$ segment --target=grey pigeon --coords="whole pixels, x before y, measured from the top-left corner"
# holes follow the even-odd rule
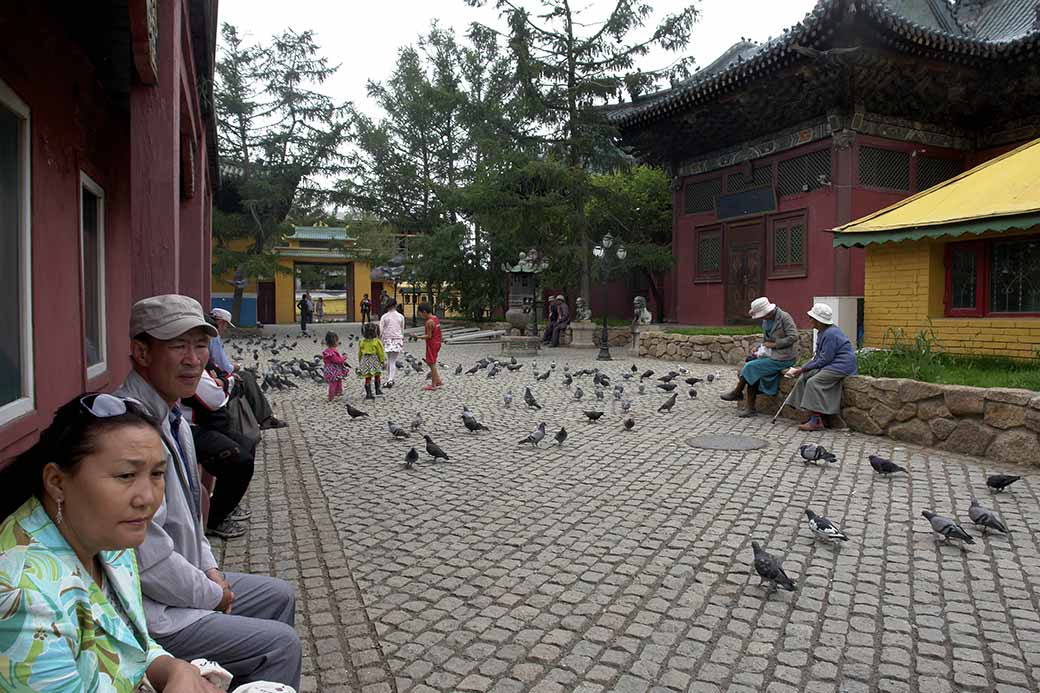
[[[415,462],[417,462],[419,458],[419,455],[415,447],[413,447],[406,453],[405,460],[405,468],[411,468]]]
[[[685,378],[685,382],[690,386],[694,386],[703,381],[703,379],[694,377]]]
[[[997,492],[1001,492],[1008,486],[1022,478],[1021,476],[999,474],[988,476],[986,483],[987,486]]]
[[[1006,534],[1010,534],[1009,530],[998,514],[996,512],[982,506],[976,498],[972,498],[969,510],[969,517],[975,525],[982,527],[985,534],[990,529],[992,529]]]
[[[635,423],[633,418],[629,417],[624,420],[623,424],[626,431],[631,431],[634,427]]]
[[[837,459],[835,455],[827,450],[822,446],[814,444],[804,444],[799,447],[799,451],[802,458],[805,463],[818,461],[822,460],[831,463],[836,463]]]
[[[596,422],[600,418],[603,416],[604,412],[600,411],[583,411],[584,415],[588,418],[590,423]]]
[[[541,405],[536,401],[529,387],[525,388],[524,398],[525,402],[529,408],[541,410],[542,409]]]
[[[584,392],[580,386],[579,386],[574,389],[573,398],[576,400],[581,400],[584,394]]]
[[[640,395],[645,394],[645,385],[641,383],[638,386],[638,392]]]
[[[563,380],[563,384],[565,387],[569,387],[573,382],[573,380],[572,376],[568,373],[566,373]]]
[[[884,476],[899,472],[907,473],[906,469],[894,463],[887,459],[871,454],[868,458],[871,465],[875,472]]]
[[[479,363],[464,372],[468,375],[472,375],[479,371],[480,369]]]
[[[621,406],[622,412],[626,413],[630,410],[631,406],[631,401],[629,400],[623,400]]]
[[[488,431],[492,430],[485,426],[476,419],[468,409],[463,412],[462,417],[464,425],[471,432],[484,431]]]
[[[463,371],[463,367],[460,363],[456,368],[454,372],[455,376],[461,375]]]
[[[657,385],[657,387],[664,391],[670,392],[676,389],[677,385],[674,383],[669,382],[667,383],[662,383]]]
[[[561,427],[554,437],[557,443],[557,447],[562,447],[563,442],[567,439],[568,433],[565,428],[561,426]]]
[[[551,371],[546,371],[546,372],[536,377],[536,381],[543,381],[547,380],[550,376],[551,375]]]
[[[653,376],[655,372],[651,369],[649,369],[644,372],[640,375],[640,380],[644,380]]]
[[[669,399],[658,408],[658,412],[670,412],[674,406],[677,400],[677,396],[674,392]]]
[[[955,521],[949,518],[938,515],[930,511],[926,510],[921,513],[929,522],[934,532],[945,541],[952,539],[961,541],[963,543],[974,544],[975,540]]]
[[[542,439],[544,439],[546,431],[546,424],[543,422],[525,438],[519,441],[520,445],[531,443],[536,447],[538,447]]]
[[[693,388],[691,386],[688,391],[688,395],[691,399],[695,399],[698,395],[697,391]]]
[[[715,380],[715,375],[713,374],[708,374],[706,377],[706,382],[711,383]]]
[[[426,442],[426,451],[433,457],[434,463],[439,459],[450,460],[449,456],[443,452],[443,451],[432,439],[428,434],[423,436]]]
[[[839,527],[826,517],[816,515],[812,510],[806,509],[807,523],[814,535],[827,542],[848,541],[848,537],[841,531]]]
[[[416,412],[415,416],[411,423],[411,431],[415,432],[419,430],[423,424],[423,418],[420,412]]]
[[[393,421],[388,420],[388,428],[391,435],[396,438],[406,438],[410,436],[407,431],[393,422]]]
[[[596,387],[594,394],[595,394],[596,399],[602,401],[604,398],[604,391],[602,387]]]
[[[505,407],[510,408],[513,400],[513,395],[511,390],[507,390],[503,397],[503,402]]]
[[[347,403],[346,406],[348,413],[352,419],[362,417],[368,416],[367,413],[354,407],[349,403]]]
[[[755,570],[762,580],[771,583],[773,592],[779,587],[793,592],[796,588],[794,582],[783,570],[781,560],[775,558],[765,551],[757,541],[752,541],[754,556],[753,566]]]

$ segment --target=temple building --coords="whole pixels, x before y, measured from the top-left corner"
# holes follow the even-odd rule
[[[809,326],[805,311],[814,296],[864,296],[864,248],[835,245],[831,230],[938,184],[1040,135],[1040,1],[1028,0],[820,0],[803,21],[763,43],[739,42],[688,81],[610,108],[608,117],[620,132],[622,145],[642,160],[664,166],[674,177],[673,270],[670,275],[667,319],[683,323],[711,325],[745,322],[749,301],[763,294],[789,309],[801,326]]]

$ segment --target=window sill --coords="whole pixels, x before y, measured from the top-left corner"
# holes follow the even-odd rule
[[[722,279],[721,276],[709,276],[705,277],[695,277],[692,283],[697,284],[722,283]]]
[[[795,279],[806,278],[808,273],[805,269],[797,272],[767,273],[766,280],[776,280]]]

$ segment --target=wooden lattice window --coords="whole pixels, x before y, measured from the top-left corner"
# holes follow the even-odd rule
[[[707,180],[687,184],[684,189],[684,201],[683,208],[684,214],[690,214],[714,211],[717,199],[722,191],[722,178],[714,178]]]
[[[946,248],[945,269],[946,276],[945,299],[945,314],[949,317],[972,317],[995,316],[1033,317],[1040,316],[1040,235],[1021,238],[985,240],[948,244]]]
[[[780,161],[777,166],[777,192],[779,196],[793,195],[811,191],[823,187],[831,182],[831,151],[828,147]]]
[[[769,278],[804,277],[807,271],[807,219],[805,211],[799,213],[774,217],[770,221],[769,246]]]
[[[910,192],[910,152],[862,146],[859,149],[859,163],[858,167],[860,184],[864,186],[896,190],[906,192]]]
[[[960,160],[956,159],[929,157],[918,157],[917,162],[916,191],[922,191],[932,187],[952,178],[960,173],[962,168]]]
[[[714,282],[721,281],[722,251],[722,231],[719,225],[695,229],[695,265],[694,282]]]
[[[747,176],[744,172],[732,173],[728,175],[726,184],[728,193],[736,193],[769,186],[772,184],[772,164],[766,164],[755,167]]]

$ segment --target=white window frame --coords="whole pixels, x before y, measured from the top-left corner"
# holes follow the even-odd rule
[[[83,337],[85,343],[86,300],[85,273],[85,243],[83,209],[83,191],[87,190],[98,198],[98,224],[97,237],[98,277],[99,343],[97,347],[101,360],[96,364],[88,366],[86,371],[87,379],[93,379],[107,372],[107,337],[105,247],[105,199],[104,190],[84,172],[80,171],[79,213],[81,276],[82,306],[84,321],[84,333]],[[86,359],[85,344],[84,345],[84,359]]]
[[[22,350],[22,390],[25,395],[0,407],[0,427],[35,410],[35,383],[34,372],[32,319],[33,295],[32,289],[31,214],[31,199],[30,110],[28,105],[0,78],[0,104],[23,119],[20,136],[21,174],[21,209],[19,232],[21,236],[19,265],[21,302],[20,321],[20,346]]]

